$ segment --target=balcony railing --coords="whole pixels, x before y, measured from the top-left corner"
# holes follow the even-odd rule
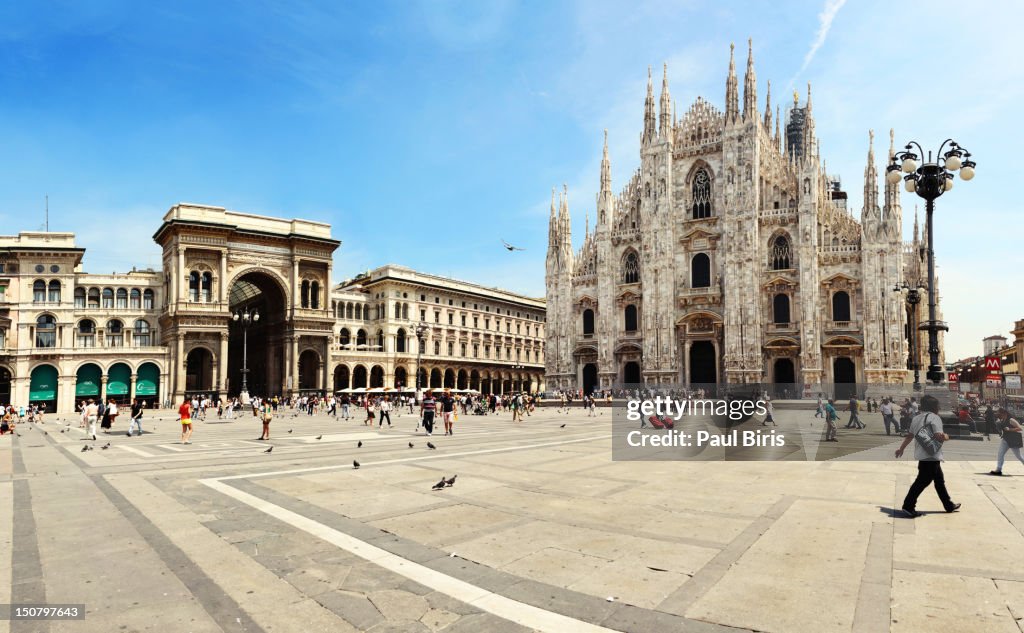
[[[858,327],[857,323],[852,321],[830,321],[826,323],[826,330],[839,331],[856,331]]]
[[[792,322],[788,323],[768,323],[768,332],[793,332],[797,330],[797,324]]]

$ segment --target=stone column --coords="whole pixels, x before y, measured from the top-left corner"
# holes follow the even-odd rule
[[[228,333],[223,331],[220,335],[220,344],[218,358],[218,381],[216,386],[218,397],[222,400],[226,399],[228,374]]]
[[[174,392],[173,400],[176,401],[184,395],[186,383],[186,359],[184,353],[184,334],[178,333],[176,341],[176,353],[172,359],[172,366],[174,369]]]
[[[185,268],[185,252],[184,248],[179,246],[177,250],[178,265],[173,278],[178,280],[178,291],[175,297],[175,302],[182,300],[183,297],[187,295],[187,284],[182,284],[181,279],[188,277],[184,276]]]
[[[108,376],[105,372],[101,377],[100,400],[104,402],[106,401],[106,395]]]
[[[297,392],[299,388],[299,359],[298,346],[300,337],[297,335],[292,337],[291,342],[291,355],[290,370],[292,377],[292,388],[293,392]]]
[[[328,372],[329,364],[321,356],[319,367],[321,377],[320,382],[320,389],[325,395],[328,391]]]
[[[294,337],[290,335],[285,336],[283,348],[284,356],[284,375],[282,378],[282,388],[281,390],[282,396],[286,396],[294,387],[292,380],[292,351],[293,347],[292,342]]]
[[[137,374],[133,373],[130,379],[129,402],[136,397]]]
[[[168,400],[169,386],[169,373],[163,371],[160,375],[160,383],[157,396],[158,396],[157,408],[163,407],[164,403]],[[174,403],[172,401],[172,409]]]
[[[227,273],[227,252],[222,250],[220,261],[220,270],[219,291],[220,301],[226,309],[228,300]]]

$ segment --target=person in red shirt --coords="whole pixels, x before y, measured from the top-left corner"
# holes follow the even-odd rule
[[[191,407],[189,399],[186,396],[179,408],[179,414],[182,427],[182,444],[191,444],[190,440],[192,433]]]

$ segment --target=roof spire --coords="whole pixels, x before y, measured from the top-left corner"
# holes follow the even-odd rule
[[[767,82],[766,107],[764,117],[764,122],[766,130],[770,133],[772,126],[771,90],[771,83],[769,79]]]
[[[756,115],[757,110],[756,81],[756,75],[754,69],[754,64],[752,48],[752,38],[748,40],[748,56],[744,87],[744,120],[752,120]]]
[[[659,136],[663,142],[670,139],[671,132],[671,98],[668,84],[667,71],[667,61],[663,66],[663,76],[662,89],[660,98],[659,125]]]
[[[878,182],[873,145],[874,134],[873,130],[869,130],[869,148],[867,158],[867,162],[864,173],[864,197],[863,206],[865,215],[876,215],[878,208]]]
[[[735,122],[738,118],[739,114],[738,105],[738,83],[736,75],[734,56],[734,44],[730,43],[730,57],[726,91],[726,123]]]
[[[610,162],[608,146],[608,132],[606,128],[604,131],[604,136],[603,155],[601,163],[600,182],[600,191],[606,193],[611,193],[611,181]]]
[[[647,92],[645,100],[644,123],[644,130],[642,139],[644,144],[652,142],[655,138],[656,128],[651,68],[649,65],[648,70]]]

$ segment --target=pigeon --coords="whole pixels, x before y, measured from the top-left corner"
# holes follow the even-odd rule
[[[293,429],[289,429],[288,432],[290,434],[294,433],[293,432]]]
[[[502,241],[503,245],[507,250],[511,252],[514,251],[524,251],[525,249],[512,245],[507,242],[503,240]]]
[[[413,442],[409,442],[408,444],[409,448],[413,448],[414,446]]]
[[[432,442],[427,442],[427,445],[428,449],[432,450],[436,450],[436,446],[431,443]]]
[[[446,481],[444,477],[442,477],[440,481],[432,486],[432,490],[440,490],[446,487]]]
[[[360,468],[360,464],[357,460],[353,460],[353,467],[354,469],[358,469]]]
[[[272,446],[269,447],[269,448],[262,452],[265,453],[271,453],[274,447]]]
[[[320,435],[319,435],[314,439],[318,440],[321,440],[323,436],[322,434]]]
[[[48,436],[48,433],[44,431],[43,430],[43,434],[47,436]]]
[[[445,483],[447,487],[452,487],[454,484],[457,477],[457,475],[453,475],[451,478],[446,480]]]
[[[361,448],[363,444],[362,441],[359,441],[357,444],[357,448]]]
[[[87,452],[89,449],[88,445],[84,445],[86,446],[83,446],[80,452]]]
[[[561,428],[565,428],[566,424],[563,423],[560,427]]]
[[[105,450],[109,448],[111,444],[109,442],[107,443],[100,448],[103,450]]]

